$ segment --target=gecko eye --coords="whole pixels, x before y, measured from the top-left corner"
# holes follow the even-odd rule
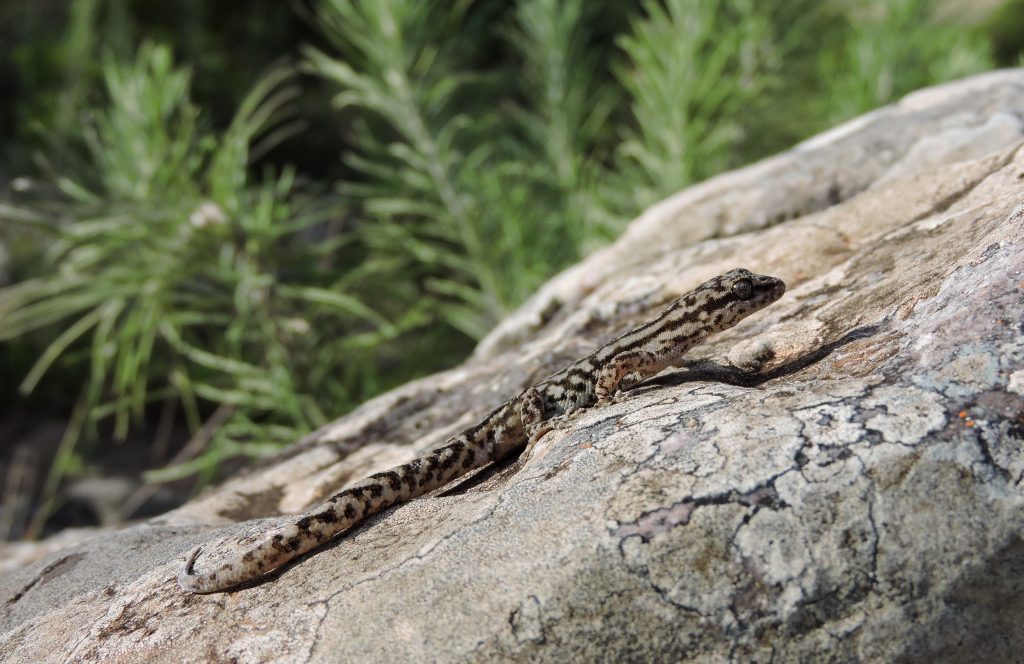
[[[733,284],[731,288],[732,293],[741,300],[747,300],[753,295],[753,287],[751,282],[747,279],[742,279]]]

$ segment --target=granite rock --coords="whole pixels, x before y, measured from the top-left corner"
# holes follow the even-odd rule
[[[569,661],[1011,661],[1024,651],[1024,137],[1024,70],[996,72],[916,93],[764,161],[693,187],[643,213],[620,240],[555,278],[494,332],[467,363],[382,396],[168,515],[65,548],[0,578],[0,658],[9,661]],[[451,489],[386,511],[259,585],[202,597],[182,592],[173,580],[187,552],[198,543],[225,553],[356,479],[423,453],[548,372],[657,312],[660,306],[708,277],[736,266],[783,277],[790,289],[781,301],[694,350],[691,366],[663,373],[542,438],[529,456],[482,471]]]

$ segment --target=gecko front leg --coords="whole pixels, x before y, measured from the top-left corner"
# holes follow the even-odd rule
[[[547,431],[544,427],[549,420],[545,417],[545,412],[543,398],[535,388],[529,388],[520,395],[519,402],[520,420],[528,441],[543,435],[542,431]]]
[[[534,388],[529,388],[520,396],[520,415],[526,437],[526,447],[520,458],[524,459],[528,458],[539,439],[556,427],[558,418],[550,418],[546,416],[543,398],[539,391]]]
[[[619,387],[623,379],[629,375],[629,385],[637,384],[656,374],[669,365],[667,361],[659,361],[659,357],[650,351],[642,350],[624,352],[616,355],[602,367],[598,376],[595,388],[595,393],[599,403],[607,403]]]

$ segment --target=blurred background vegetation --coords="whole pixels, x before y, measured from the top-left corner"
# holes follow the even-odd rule
[[[266,456],[387,388],[457,363],[488,330],[550,276],[613,237],[643,208],[690,184],[764,156],[918,88],[996,67],[1018,65],[1024,36],[1024,0],[989,2],[910,0],[448,0],[252,0],[245,4],[135,0],[5,0],[0,13],[0,538],[36,537],[67,525],[113,521],[160,511],[250,458]],[[90,477],[128,477],[107,513],[75,500]]]

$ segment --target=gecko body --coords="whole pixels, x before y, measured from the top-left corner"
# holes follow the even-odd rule
[[[778,300],[785,291],[785,283],[774,277],[758,275],[744,269],[735,269],[709,280],[676,300],[656,318],[624,334],[522,392],[427,455],[363,479],[297,518],[291,523],[269,533],[241,555],[209,571],[197,573],[194,568],[201,548],[193,549],[177,579],[183,590],[199,593],[217,592],[256,579],[322,544],[376,512],[436,490],[456,478],[503,457],[552,428],[552,421],[608,400],[622,384],[636,384],[679,362],[685,353],[709,335],[730,328],[744,318]]]

